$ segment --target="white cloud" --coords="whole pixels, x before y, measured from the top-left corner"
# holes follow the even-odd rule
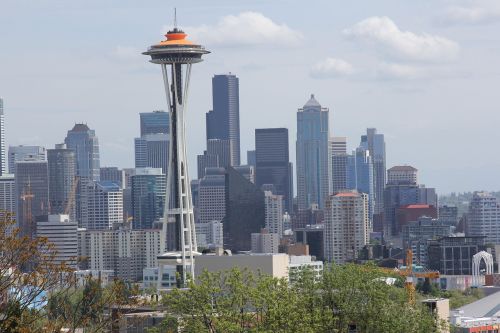
[[[468,7],[455,6],[447,8],[446,12],[443,18],[444,23],[455,24],[479,24],[486,23],[497,20],[500,20],[500,6],[498,2],[490,2],[488,3],[478,3]]]
[[[398,26],[388,17],[370,17],[343,31],[345,35],[357,39],[361,39],[373,43],[381,48],[385,52],[393,56],[403,60],[422,61],[439,62],[454,59],[458,55],[459,47],[456,42],[440,36],[425,33],[417,34],[413,32],[400,30]]]
[[[329,57],[324,60],[317,63],[313,66],[310,73],[312,77],[317,78],[329,78],[343,76],[352,74],[354,71],[353,66],[345,60],[336,58]]]
[[[203,25],[196,27],[186,27],[182,29],[188,34],[190,39],[197,41],[206,45],[218,45],[229,46],[270,44],[284,46],[291,46],[298,45],[304,36],[298,31],[291,29],[285,24],[279,24],[260,13],[256,12],[243,12],[237,15],[230,15],[222,17],[215,25]]]

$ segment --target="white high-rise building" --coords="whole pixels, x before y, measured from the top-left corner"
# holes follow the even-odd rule
[[[46,237],[50,243],[54,245],[54,248],[57,252],[53,262],[57,264],[65,263],[71,267],[76,268],[78,253],[78,244],[77,223],[70,221],[69,215],[48,215],[47,221],[38,221],[36,225],[36,233],[37,237]]]
[[[283,195],[276,195],[269,191],[265,191],[265,225],[267,230],[271,233],[278,234],[281,238],[284,232],[283,227]]]
[[[142,279],[143,269],[148,267],[158,267],[157,257],[160,252],[161,236],[159,229],[139,230],[133,230],[124,228],[113,230],[93,230],[79,229],[78,233],[79,249],[79,255],[87,259],[88,269],[100,271],[105,270],[113,270],[116,277],[129,281],[139,281]]]
[[[369,242],[370,225],[368,211],[368,195],[354,191],[342,192],[330,196],[326,202],[325,213],[325,226],[324,243],[325,259],[331,262],[343,263],[347,260],[355,259],[359,250]]]
[[[262,229],[260,233],[251,233],[251,253],[278,253],[279,247],[280,235],[276,233],[269,233],[267,229]]]
[[[105,181],[101,182],[89,182],[84,188],[81,198],[81,216],[80,226],[91,230],[102,229],[109,229],[116,225],[123,223],[123,190],[119,185],[112,182]]]
[[[209,221],[211,222],[199,223],[195,224],[196,235],[199,248],[222,247],[223,245],[223,223],[220,221]]]
[[[470,203],[467,222],[467,236],[486,236],[486,243],[500,244],[500,204],[496,198],[487,192],[474,192],[473,197]]]
[[[2,174],[0,177],[0,217],[2,217],[4,212],[8,212],[13,214],[12,218],[15,219],[16,207],[16,201],[15,180],[14,175],[8,174]]]

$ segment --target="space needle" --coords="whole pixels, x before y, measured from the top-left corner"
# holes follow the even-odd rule
[[[159,270],[158,286],[161,287],[161,278],[164,264],[176,266],[178,287],[185,287],[189,272],[194,278],[194,264],[197,248],[192,199],[188,170],[186,148],[186,123],[185,118],[192,63],[202,62],[202,55],[211,53],[203,47],[186,39],[187,34],[178,28],[175,17],[173,29],[167,32],[166,39],[150,47],[143,54],[151,57],[150,62],[161,65],[165,92],[170,118],[170,136],[167,177],[167,190],[162,230],[161,254],[158,256]],[[169,252],[165,252],[165,243]]]

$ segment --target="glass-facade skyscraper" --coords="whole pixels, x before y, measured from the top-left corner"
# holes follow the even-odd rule
[[[324,207],[325,201],[330,191],[329,172],[329,151],[328,147],[329,137],[329,112],[328,108],[323,108],[315,98],[313,94],[303,108],[298,109],[297,116],[297,140],[296,144],[297,164],[297,181],[298,209],[303,210],[308,208],[313,204],[317,204],[320,208]]]
[[[157,221],[163,217],[164,207],[166,195],[166,179],[161,168],[137,168],[135,175],[131,177],[132,187],[132,198],[133,228],[136,229],[151,229],[155,221]]]
[[[377,134],[377,130],[374,128],[367,128],[367,134],[361,136],[361,147],[369,151],[373,163],[374,185],[374,198],[375,202],[374,209],[374,213],[377,214],[384,212],[384,190],[386,182],[386,156],[384,134]]]
[[[291,169],[289,159],[289,148],[288,129],[284,128],[268,128],[264,129],[255,129],[256,184],[259,188],[265,184],[273,185],[275,190],[272,194],[282,195],[284,200],[285,209],[290,213],[293,208],[293,185],[291,182],[292,176],[290,173]]]
[[[213,109],[206,114],[206,126],[207,140],[212,139],[228,140],[230,149],[230,165],[235,166],[240,165],[240,132],[239,109],[239,80],[234,74],[225,74],[221,75],[215,75],[212,79],[213,101]]]
[[[97,136],[95,135],[95,131],[90,129],[86,124],[79,123],[74,125],[74,127],[66,134],[65,143],[68,149],[72,149],[75,153],[77,166],[77,176],[94,181],[99,181],[100,177],[100,165],[99,144]]]
[[[361,147],[358,147],[347,159],[347,189],[356,190],[361,193],[367,194],[368,202],[368,212],[369,220],[372,221],[374,212],[375,200],[374,171],[372,159],[368,151]]]
[[[140,113],[140,133],[141,137],[148,134],[165,133],[169,133],[170,121],[169,113],[160,110],[158,111],[148,112],[144,113]]]
[[[49,186],[50,214],[64,214],[69,213],[71,221],[75,221],[76,215],[75,216],[76,205],[75,201],[76,195],[75,179],[76,173],[76,163],[75,152],[72,150],[67,148],[65,144],[57,144],[54,149],[50,149],[47,151]],[[67,208],[70,210],[66,212]]]

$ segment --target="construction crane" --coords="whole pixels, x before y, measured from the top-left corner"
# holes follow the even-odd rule
[[[79,182],[79,178],[76,176],[75,175],[74,179],[68,199],[65,209],[64,214],[68,215],[70,214],[73,207],[73,205],[75,201],[77,187]]]

